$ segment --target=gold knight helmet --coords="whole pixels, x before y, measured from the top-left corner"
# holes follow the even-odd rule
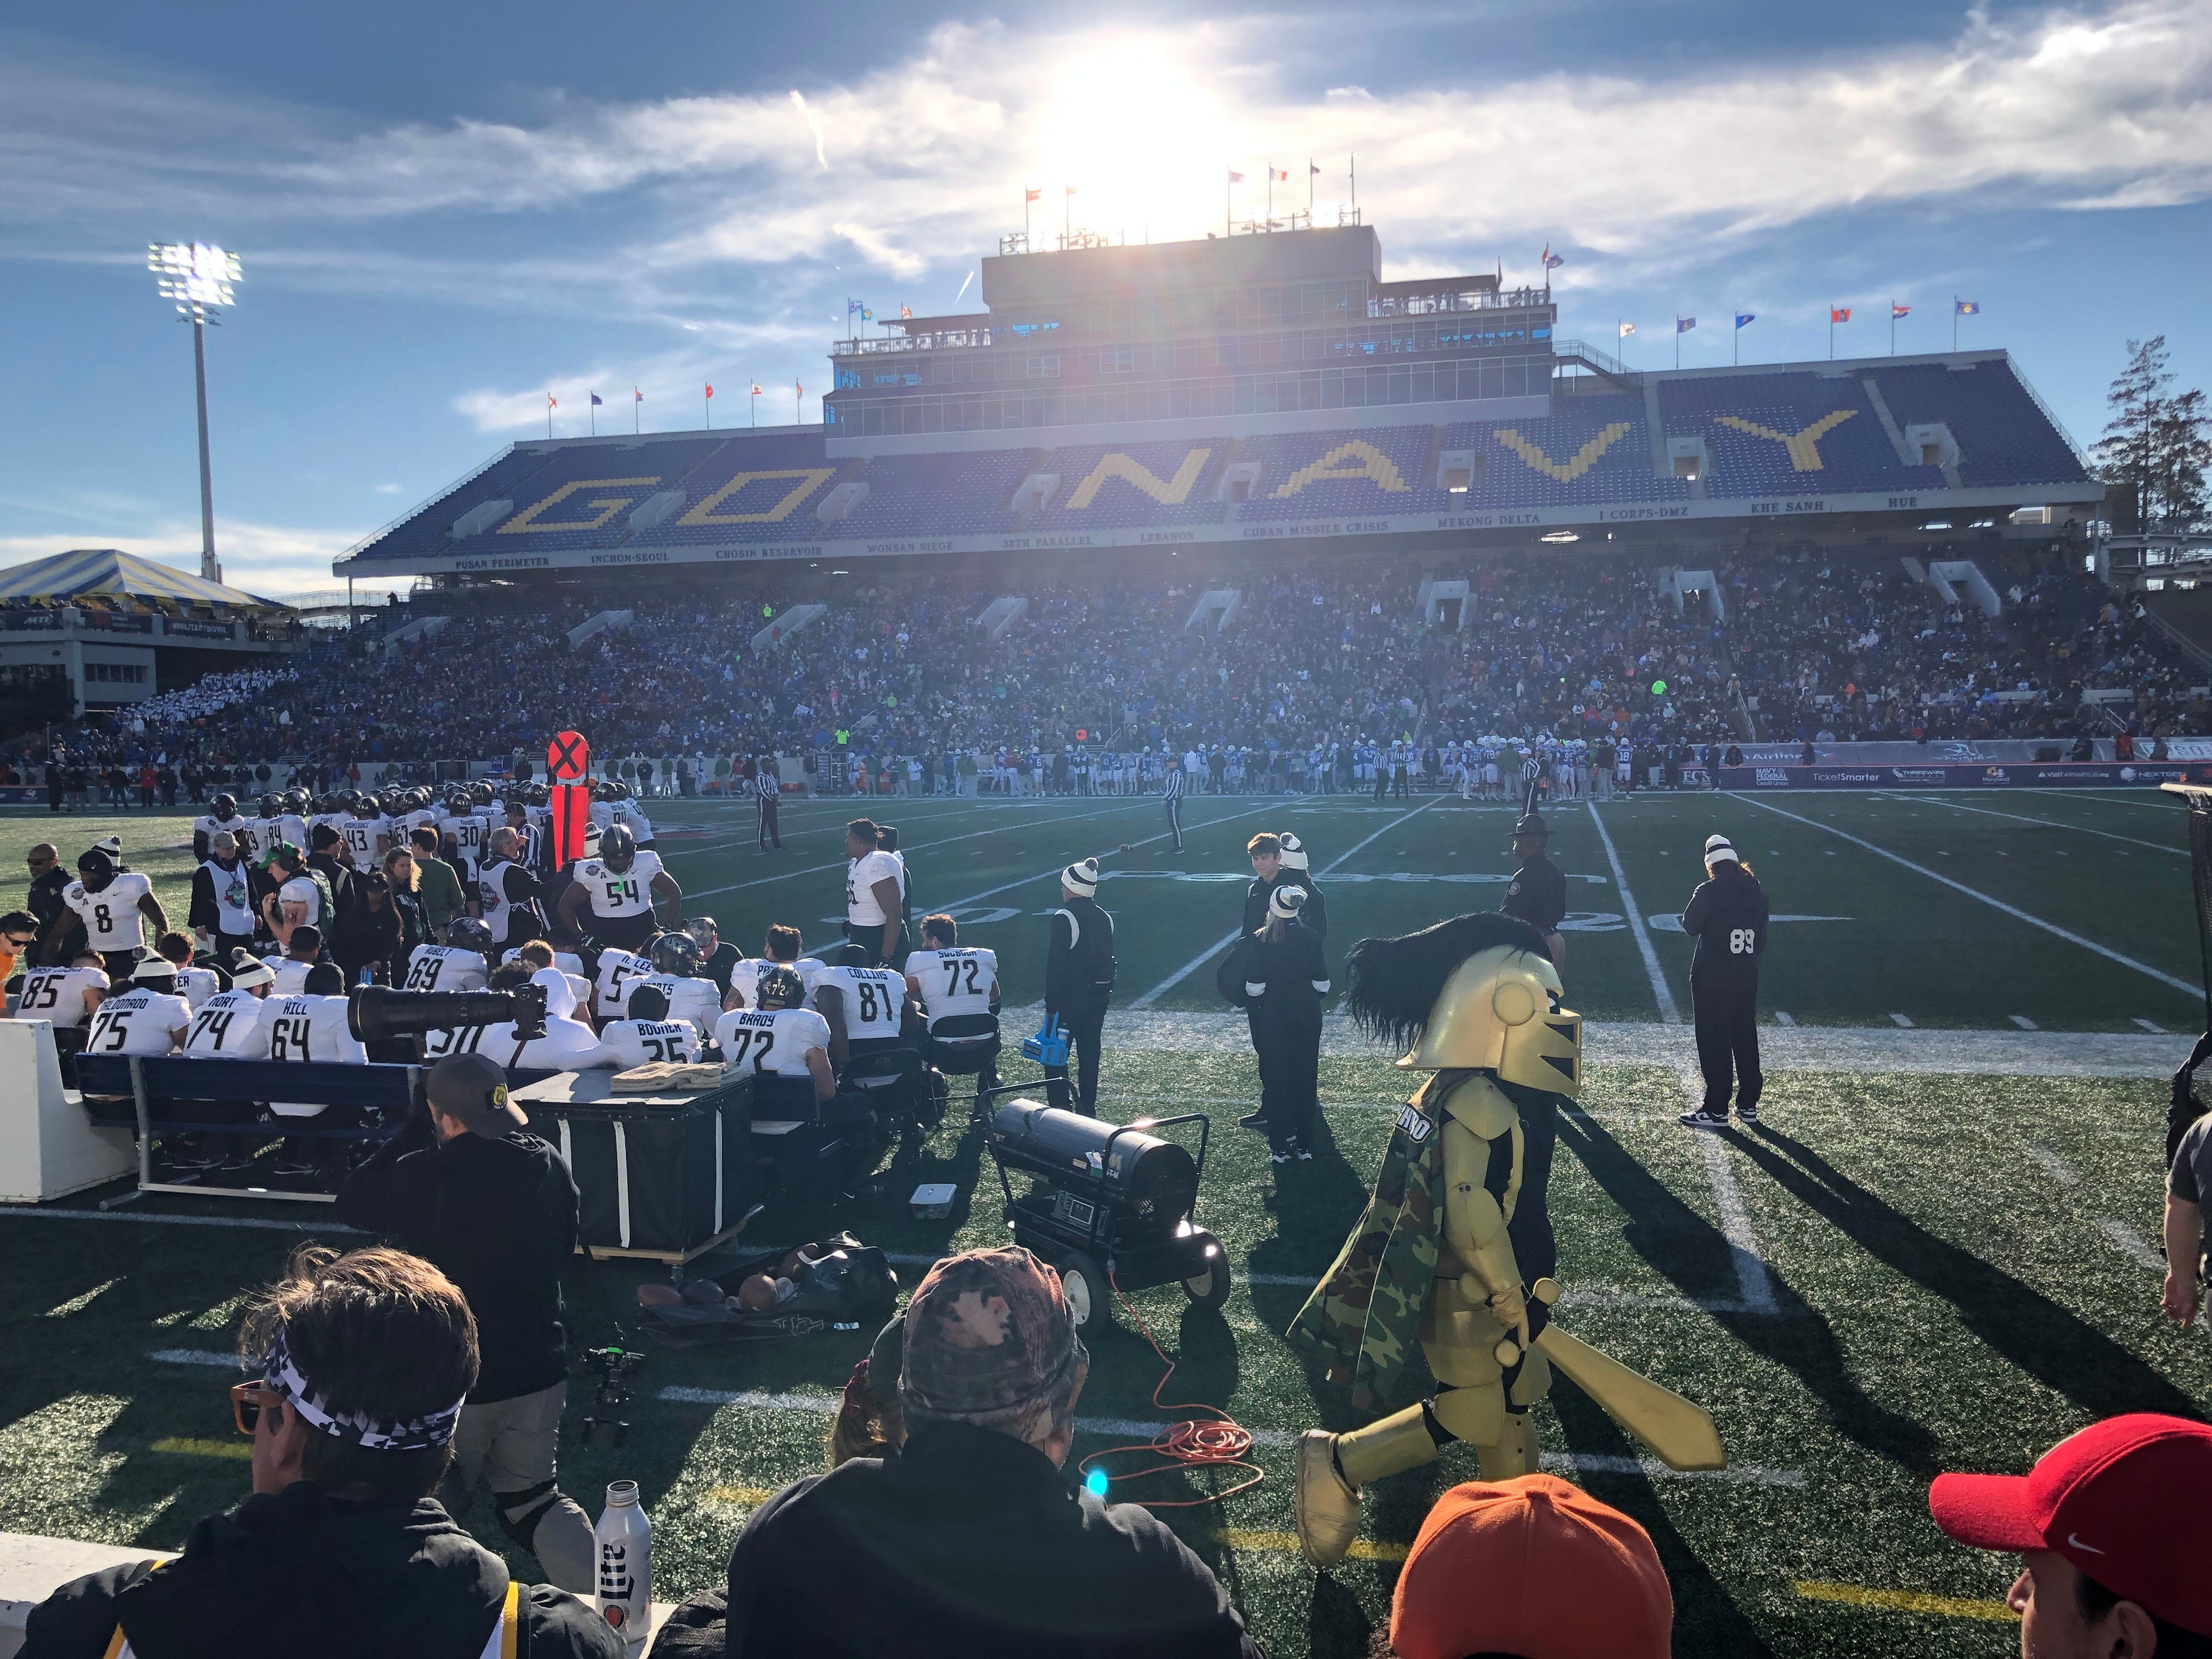
[[[1491,1072],[1504,1082],[1573,1097],[1580,1089],[1582,1016],[1562,1006],[1563,987],[1541,935],[1524,921],[1497,913],[1472,913],[1398,939],[1363,939],[1346,957],[1346,1008],[1362,1026],[1407,1049],[1395,1064],[1417,1070],[1472,1069]]]

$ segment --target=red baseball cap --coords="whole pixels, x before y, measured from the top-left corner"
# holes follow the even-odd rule
[[[1539,1474],[1498,1483],[1468,1482],[1444,1492],[1427,1516],[1404,1564],[1394,1595],[1389,1644],[1401,1659],[1460,1659],[1474,1651],[1509,1652],[1529,1659],[1668,1659],[1674,1609],[1669,1586],[1652,1542],[1639,1523],[1559,1477]]]
[[[2101,1420],[2057,1443],[2024,1477],[1944,1473],[1932,1483],[1929,1498],[1930,1514],[1944,1534],[1972,1547],[2004,1552],[2053,1551],[2111,1591],[2184,1630],[2212,1636],[2212,1519],[2202,1500],[2212,1484],[2212,1425],[2160,1414],[2136,1413]]]

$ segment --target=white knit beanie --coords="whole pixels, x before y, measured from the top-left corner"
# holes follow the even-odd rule
[[[1292,833],[1284,832],[1279,836],[1281,867],[1303,872],[1310,871],[1309,856],[1301,840]]]
[[[1277,887],[1270,896],[1268,911],[1270,917],[1288,921],[1297,919],[1307,902],[1308,895],[1304,887],[1293,886]]]
[[[1061,876],[1062,884],[1066,889],[1081,896],[1094,896],[1099,879],[1099,871],[1096,858],[1087,858],[1064,868]]]

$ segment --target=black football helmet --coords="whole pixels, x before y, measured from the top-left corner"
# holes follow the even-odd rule
[[[448,815],[456,817],[465,817],[471,815],[472,804],[466,793],[457,792],[447,799],[446,804]]]
[[[698,945],[686,932],[665,932],[654,938],[647,946],[647,954],[656,972],[684,978],[699,976],[701,958]]]
[[[757,1003],[760,1011],[769,1012],[801,1007],[805,1002],[805,982],[798,972],[787,967],[775,967],[763,973],[757,982]]]
[[[372,793],[358,796],[351,809],[353,815],[358,818],[369,819],[381,815],[382,808],[378,797]]]
[[[281,816],[283,809],[278,796],[273,793],[263,795],[258,804],[259,815],[264,820],[276,818]]]
[[[600,862],[617,873],[627,873],[633,866],[636,854],[635,840],[629,829],[618,823],[605,826],[599,836],[597,855]]]
[[[85,851],[77,860],[77,868],[82,883],[88,892],[96,893],[105,890],[113,880],[117,872],[115,860],[103,849],[96,847]]]
[[[212,815],[219,820],[226,820],[234,816],[236,811],[236,802],[234,797],[227,793],[218,794],[213,798],[211,804]]]
[[[480,919],[466,916],[454,918],[447,926],[446,941],[448,945],[477,951],[489,957],[496,947],[490,928]]]

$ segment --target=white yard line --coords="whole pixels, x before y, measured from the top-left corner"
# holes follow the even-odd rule
[[[2163,1274],[2166,1265],[2154,1250],[2133,1229],[2117,1218],[2105,1218],[2099,1220],[2098,1228],[2114,1249],[2141,1267]]]
[[[2097,836],[2166,853],[2185,858],[2189,856],[2188,849],[2142,840],[2065,822],[2037,819],[1979,806],[1971,806],[1948,799],[1936,799],[1932,803],[1953,811],[1989,816],[2027,824],[2056,829]],[[1898,799],[1902,798],[1889,796],[1882,799]]]
[[[1040,880],[1056,878],[1066,866],[1062,865],[1014,880],[968,896],[942,903],[933,902],[930,908],[946,911],[957,909]],[[1273,806],[1261,806],[1212,819],[1188,822],[1184,827],[1187,836],[1200,829],[1275,810]],[[1128,844],[1132,849],[1159,841],[1171,839],[1174,832],[1170,830]]]
[[[2023,1030],[2033,1031],[2041,1029],[2036,1022],[2024,1015],[2014,1014],[2008,1017],[2010,1020],[2015,1026]]]
[[[697,898],[769,884],[795,877],[846,868],[848,861],[842,859],[831,863],[784,871],[769,876],[718,887],[687,891],[684,898],[687,903]],[[1008,833],[1006,826],[994,825],[969,833],[901,848],[902,855],[988,836]],[[1142,804],[1133,799],[1124,799],[1120,805],[1052,821],[1056,824],[1079,822],[1121,811]]]
[[[1695,1130],[1716,1203],[1721,1231],[1728,1241],[1745,1311],[1761,1317],[1774,1317],[1777,1309],[1771,1278],[1759,1254],[1756,1237],[1735,1179],[1730,1148],[1717,1132]]]
[[[170,1348],[154,1351],[147,1356],[149,1359],[159,1363],[234,1370],[243,1369],[237,1354],[214,1351]]]
[[[1147,1009],[1160,996],[1171,989],[1237,939],[1239,930],[1232,930],[1200,953],[1127,1005],[1130,1009]],[[1390,830],[1437,805],[1448,797],[1439,795],[1384,824],[1317,872],[1317,878],[1328,875],[1358,852]]]
[[[1900,1029],[1915,1029],[1915,1023],[1907,1016],[1900,1012],[1891,1012],[1888,1017],[1894,1025]]]
[[[2032,1143],[2021,1143],[2021,1150],[2024,1156],[2043,1170],[2047,1176],[2059,1185],[2070,1187],[2079,1184],[2081,1176],[2059,1156],[2045,1148]]]
[[[1792,813],[1749,795],[1739,795],[1735,799],[1745,804],[1825,832],[1968,896],[2014,919],[2080,946],[2119,965],[2130,969],[2192,997],[2202,997],[2203,988],[2005,902],[1833,825]]]
[[[2136,1016],[2133,1019],[2133,1023],[2146,1031],[2156,1035],[2166,1035],[2168,1029],[2144,1017]]]
[[[1586,803],[1589,816],[1595,827],[1607,855],[1626,920],[1649,980],[1662,1024],[1677,1025],[1682,1024],[1680,1011],[1667,982],[1643,917],[1632,896],[1613,843],[1594,803]]]

